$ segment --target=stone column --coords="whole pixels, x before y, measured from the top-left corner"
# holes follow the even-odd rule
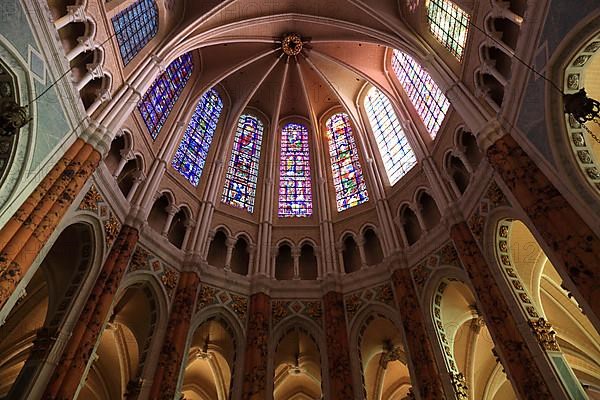
[[[300,264],[299,266],[301,250],[297,247],[293,247],[291,253],[293,260],[293,279],[296,280],[300,280]]]
[[[231,260],[235,244],[236,244],[237,240],[238,239],[228,237],[226,240],[226,256],[225,260],[224,269],[227,271],[231,271]]]
[[[267,376],[269,326],[271,311],[270,297],[264,293],[260,292],[252,295],[249,302],[249,314],[246,337],[247,337],[244,362],[242,397],[243,400],[263,400],[267,398],[266,387],[267,389],[266,381],[273,378]]]
[[[398,303],[405,336],[406,344],[413,368],[411,372],[413,382],[417,383],[415,389],[420,395],[420,399],[446,399],[439,370],[434,357],[433,346],[430,335],[427,331],[423,312],[420,306],[418,294],[414,286],[410,270],[406,268],[396,270],[393,274],[392,279]]]
[[[55,27],[58,31],[70,23],[75,22],[81,22],[85,20],[85,5],[82,4],[80,5],[67,6],[67,14],[53,22]]]
[[[179,210],[176,206],[170,205],[166,208],[167,214],[167,218],[164,225],[162,230],[161,235],[166,237],[168,235],[173,219],[175,215]]]
[[[134,178],[133,184],[130,189],[126,197],[127,202],[131,202],[139,186],[146,178],[146,177],[143,172],[138,170],[138,171],[134,173],[133,180]]]
[[[324,331],[326,339],[328,366],[331,393],[324,397],[333,400],[347,400],[355,398],[354,392],[352,375],[350,365],[350,353],[343,298],[342,294],[334,291],[330,291],[323,297]]]
[[[596,327],[600,328],[600,257],[600,239],[583,219],[567,201],[527,154],[510,135],[504,135],[493,143],[486,151],[487,158],[494,169],[502,178],[520,205],[529,217],[546,244],[553,252],[549,255],[558,271],[564,278],[569,278],[575,287],[574,295]]]
[[[110,312],[113,300],[132,255],[139,236],[137,229],[127,225],[123,225],[85,304],[80,317],[76,324],[44,394],[43,398],[72,399],[83,376],[97,342],[101,335]]]
[[[120,154],[121,158],[113,174],[113,176],[116,180],[121,173],[123,169],[129,160],[135,159],[135,155],[131,149],[122,149],[119,153]]]
[[[186,271],[181,274],[170,314],[167,330],[149,396],[150,399],[174,399],[177,391],[177,385],[181,366],[184,360],[186,343],[197,296],[200,280],[196,272],[190,271]]]
[[[95,170],[101,158],[100,153],[82,140],[78,139],[71,146],[48,174],[30,195],[0,231],[0,310],[12,294],[22,277],[28,270],[40,251],[67,211],[87,180]]]
[[[359,256],[361,261],[361,269],[363,269],[367,268],[367,263],[365,250],[365,246],[366,242],[364,238],[365,237],[359,236],[356,241],[357,247],[359,252]]]
[[[527,345],[527,340],[522,334],[505,298],[493,275],[489,266],[466,222],[462,221],[451,226],[450,233],[462,264],[468,274],[484,318],[495,345],[500,358],[514,389],[521,399],[558,399],[565,398],[560,383],[555,380],[559,379],[547,369],[541,370],[536,360],[536,356]]]

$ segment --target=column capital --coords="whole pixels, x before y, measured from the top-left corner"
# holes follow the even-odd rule
[[[84,21],[86,17],[85,12],[85,6],[82,4],[78,5],[71,5],[67,6],[67,13],[71,18],[72,22],[82,22]]]
[[[476,139],[482,153],[485,153],[490,146],[492,145],[499,139],[506,135],[507,133],[503,128],[500,123],[497,119],[492,119],[486,123],[482,129],[476,134]]]
[[[179,209],[177,206],[173,205],[168,205],[165,210],[169,216],[174,216],[178,211],[179,213]]]

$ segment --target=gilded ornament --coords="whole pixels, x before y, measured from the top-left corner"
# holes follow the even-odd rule
[[[95,186],[92,184],[90,188],[79,205],[78,210],[84,210],[96,212],[98,211],[98,203],[104,201],[103,198],[97,190]]]
[[[578,147],[582,147],[586,146],[586,144],[585,139],[583,134],[579,132],[573,132],[572,134],[572,138],[574,145]]]
[[[106,220],[105,220],[103,224],[105,233],[107,249],[111,246],[118,234],[121,228],[121,224],[111,212],[110,217]]]
[[[590,154],[589,151],[585,150],[578,150],[577,153],[579,160],[584,164],[590,164],[593,162]]]
[[[465,376],[461,373],[451,373],[451,380],[453,387],[458,399],[463,400],[468,399],[468,387],[466,384]]]
[[[536,321],[529,321],[529,324],[536,336],[539,342],[545,350],[550,351],[561,351],[555,338],[556,334],[549,322],[542,318],[540,318]]]
[[[289,56],[296,56],[302,51],[303,45],[302,39],[299,34],[292,33],[285,36],[282,41],[282,49],[285,54]]]
[[[520,290],[524,290],[524,288],[519,280],[511,280],[512,284],[515,288],[515,289]]]
[[[161,280],[166,289],[170,297],[176,287],[179,275],[176,271],[170,268],[167,268],[163,274],[161,276]]]

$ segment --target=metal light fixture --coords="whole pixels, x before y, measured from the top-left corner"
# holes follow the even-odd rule
[[[28,114],[27,110],[28,106],[20,106],[12,100],[5,100],[0,103],[0,136],[12,136],[17,134],[21,128],[27,125],[32,119]]]
[[[575,93],[571,94],[564,94],[563,96],[565,113],[573,116],[578,123],[583,124],[589,121],[592,121],[600,116],[600,102],[587,96],[584,88]]]

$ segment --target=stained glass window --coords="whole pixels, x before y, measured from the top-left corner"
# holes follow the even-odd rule
[[[364,102],[366,110],[382,159],[390,184],[393,185],[416,164],[417,160],[409,144],[395,112],[388,98],[378,89],[374,87],[368,92]]]
[[[435,37],[456,57],[461,61],[467,38],[469,22],[470,16],[454,3],[448,0],[427,0],[426,6],[427,10],[427,17],[430,30]]]
[[[208,153],[218,122],[223,106],[222,100],[216,90],[212,89],[203,95],[197,105],[193,115],[184,134],[183,138],[172,162],[173,168],[180,172],[192,185],[197,186],[199,182]]]
[[[392,67],[403,88],[431,136],[434,139],[451,104],[431,77],[412,57],[398,50],[394,50],[392,60]]]
[[[304,125],[293,123],[284,125],[281,136],[280,164],[279,201],[278,213],[279,217],[302,217],[312,215],[312,195],[309,152],[308,131]]]
[[[336,193],[336,200],[338,213],[345,210],[368,201],[368,194],[358,155],[358,152],[348,115],[344,113],[339,113],[332,116],[326,123],[333,180],[334,186]]]
[[[157,78],[146,92],[139,103],[138,108],[152,138],[155,141],[168,116],[188,81],[192,73],[193,65],[191,53],[186,53],[174,60],[161,75]]]
[[[226,178],[222,201],[233,206],[246,209],[251,214],[254,210],[254,206],[257,182],[262,138],[263,132],[263,124],[259,119],[251,115],[242,115],[239,120],[231,156],[227,169]]]
[[[112,18],[112,23],[123,63],[127,65],[140,51],[158,32],[158,11],[157,6],[154,0],[139,0]]]

